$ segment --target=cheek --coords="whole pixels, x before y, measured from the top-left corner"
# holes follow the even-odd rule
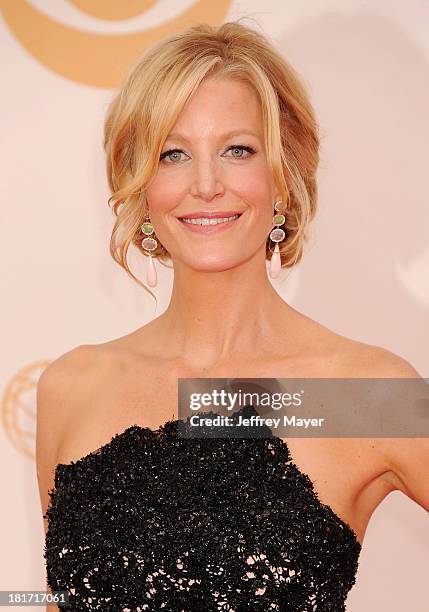
[[[252,215],[255,215],[270,218],[274,209],[273,190],[271,175],[268,168],[265,164],[250,164],[245,168],[240,168],[236,172],[232,171],[228,172],[228,176],[225,182],[225,186],[229,192],[233,193],[252,209]]]
[[[178,206],[185,197],[188,192],[188,188],[183,174],[176,172],[174,178],[160,172],[155,176],[150,185],[146,190],[146,195],[149,207],[155,216],[159,212],[166,212]]]

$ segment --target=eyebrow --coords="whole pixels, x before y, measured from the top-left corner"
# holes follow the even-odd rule
[[[220,136],[221,139],[226,139],[238,135],[245,135],[245,134],[253,136],[260,139],[260,135],[251,130],[245,128],[243,129],[236,129],[229,131],[225,133]],[[188,138],[185,135],[178,132],[172,132],[168,135],[167,139],[181,139],[187,142]]]

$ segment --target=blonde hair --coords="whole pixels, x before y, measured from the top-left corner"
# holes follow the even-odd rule
[[[126,258],[131,242],[145,255],[141,242],[144,237],[141,230],[147,208],[145,188],[156,173],[160,154],[164,143],[183,108],[204,78],[211,76],[231,78],[249,83],[258,94],[262,110],[267,160],[272,172],[274,182],[286,207],[285,238],[280,245],[282,267],[291,267],[301,259],[308,225],[316,213],[317,199],[316,172],[319,160],[319,143],[318,130],[313,109],[306,91],[296,72],[271,45],[263,35],[237,22],[228,22],[216,27],[205,24],[196,25],[162,40],[148,50],[132,67],[108,108],[104,129],[104,146],[106,153],[107,176],[111,192],[109,200],[116,218],[110,241],[110,252],[113,258],[139,284],[156,297],[131,271]],[[169,259],[169,252],[158,242],[158,248],[153,252],[162,263]],[[266,254],[270,252],[268,236]]]

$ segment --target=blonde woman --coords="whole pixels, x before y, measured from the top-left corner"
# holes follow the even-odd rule
[[[105,126],[105,145],[112,206],[116,219],[110,244],[113,258],[141,285],[126,263],[130,245],[141,251],[148,287],[156,288],[158,264],[172,261],[174,283],[170,302],[164,314],[125,336],[97,345],[79,345],[47,367],[38,384],[37,465],[46,534],[47,582],[52,591],[67,590],[72,610],[264,611],[344,611],[347,594],[354,583],[363,539],[372,512],[396,488],[429,510],[429,494],[423,468],[428,457],[428,442],[401,440],[390,444],[384,439],[292,438],[286,442],[273,437],[267,452],[267,440],[178,440],[177,387],[178,378],[230,377],[263,378],[420,377],[409,363],[389,351],[342,337],[288,305],[273,288],[268,275],[277,276],[279,267],[290,268],[301,259],[309,225],[317,208],[318,128],[309,98],[294,70],[260,34],[238,23],[226,23],[217,28],[201,25],[177,34],[151,48],[130,71],[108,110]]]

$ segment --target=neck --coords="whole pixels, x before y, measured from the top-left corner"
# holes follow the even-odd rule
[[[278,341],[279,336],[284,339],[285,326],[295,312],[277,293],[268,279],[264,259],[259,258],[227,270],[217,272],[197,271],[179,261],[174,264],[174,281],[171,299],[166,311],[158,318],[155,333],[159,346],[167,347],[170,358],[188,367],[203,370],[233,364],[239,359],[248,363],[258,353],[279,353]]]

